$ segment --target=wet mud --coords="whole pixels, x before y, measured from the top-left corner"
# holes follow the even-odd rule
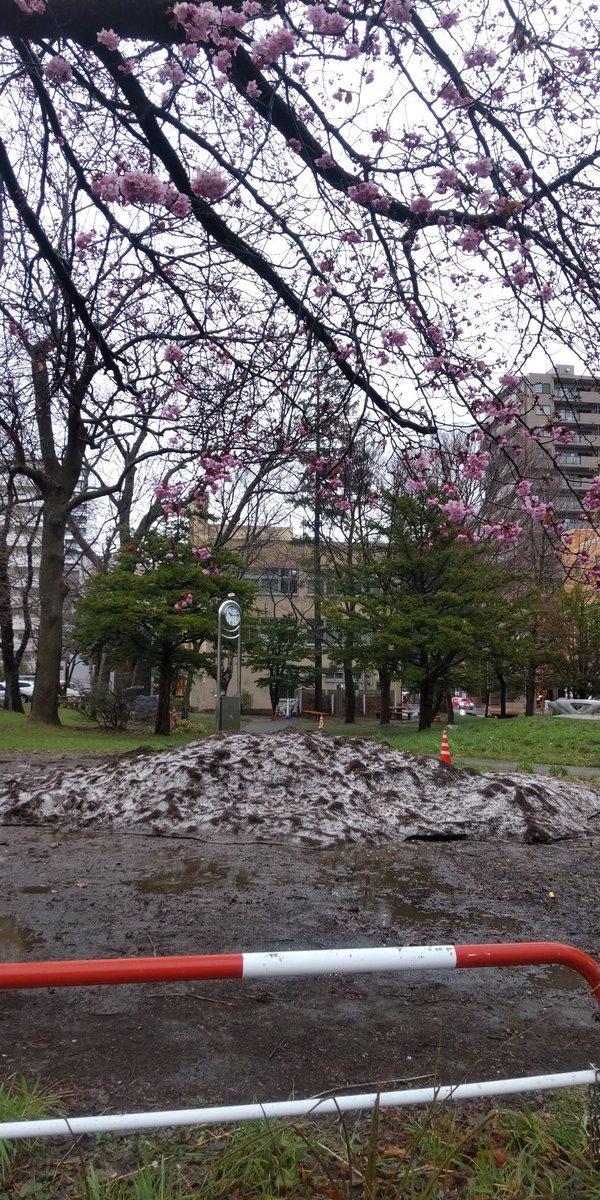
[[[600,1060],[600,1029],[587,985],[563,968],[265,980],[0,992],[0,1072],[5,1078],[16,1072],[77,1093],[79,1109],[283,1098],[321,1092],[326,1089],[430,1078],[446,1082],[585,1067]],[[452,843],[405,843],[393,849],[304,849],[277,845],[277,829],[271,845],[232,845],[104,832],[58,833],[56,829],[0,828],[0,957],[1,961],[497,940],[563,940],[600,955],[597,873],[600,839],[583,837],[551,845]]]

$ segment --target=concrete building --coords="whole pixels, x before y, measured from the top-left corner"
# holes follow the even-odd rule
[[[574,529],[585,525],[581,501],[592,479],[598,472],[600,465],[600,385],[596,379],[576,373],[573,366],[559,364],[550,372],[533,372],[524,377],[521,393],[521,416],[529,429],[543,428],[551,419],[572,434],[572,441],[567,445],[555,445],[550,428],[546,446],[556,450],[557,497],[555,503],[567,528]]]
[[[21,667],[20,674],[35,674],[39,632],[40,609],[39,592],[39,574],[41,551],[41,500],[34,484],[24,477],[17,477],[18,497],[15,503],[10,501],[10,524],[8,543],[10,550],[9,567],[15,648],[20,644],[25,626],[25,592],[31,623],[31,633]],[[80,592],[84,581],[81,550],[71,532],[67,531],[65,543],[65,560],[64,577],[69,590],[64,605],[64,630],[65,634],[63,674],[70,655],[69,644],[74,601]],[[79,661],[73,671],[72,682],[84,687],[89,683],[89,670]],[[6,494],[0,492],[0,519],[5,508]],[[78,513],[78,520],[85,526],[84,517]],[[28,579],[30,566],[32,572],[31,587]]]
[[[314,648],[315,602],[315,578],[311,568],[313,551],[311,543],[294,535],[291,529],[281,527],[267,529],[250,541],[243,530],[237,544],[234,540],[229,546],[248,562],[243,576],[256,585],[255,609],[267,617],[296,616],[306,629],[306,656],[303,662],[309,667]],[[324,667],[323,685],[326,709],[339,715],[343,715],[343,670],[330,663],[327,651],[327,620],[322,618]],[[268,688],[258,686],[256,675],[245,665],[242,670],[242,688],[246,709],[255,712],[270,712]],[[216,685],[214,678],[199,672],[194,682],[190,699],[191,707],[197,711],[215,711]],[[379,695],[376,676],[361,675],[356,678],[357,694],[357,715],[372,715],[378,709]],[[210,544],[211,530],[203,521],[192,525],[192,539],[196,545]],[[320,593],[325,599],[335,593],[335,574],[324,569]],[[401,687],[399,681],[392,689],[392,704],[400,703]],[[304,689],[304,708],[311,707],[310,689]],[[298,698],[295,693],[286,698],[292,701]]]

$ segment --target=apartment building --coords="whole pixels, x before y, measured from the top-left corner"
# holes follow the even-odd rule
[[[585,525],[581,502],[593,477],[598,473],[600,465],[600,382],[592,377],[577,374],[573,366],[558,364],[552,372],[533,372],[525,375],[520,393],[522,418],[529,429],[544,428],[550,418],[572,435],[568,445],[555,445],[550,429],[546,445],[557,452],[556,463],[557,493],[555,503],[567,528],[574,529]]]

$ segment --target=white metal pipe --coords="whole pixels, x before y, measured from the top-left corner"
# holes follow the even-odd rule
[[[431,1104],[589,1085],[597,1083],[598,1071],[589,1070],[414,1089],[365,1094],[345,1095],[322,1099],[314,1098],[292,1101],[154,1112],[18,1121],[0,1123],[0,1140],[96,1134],[104,1132],[127,1133],[147,1129],[230,1123],[264,1119],[298,1118],[373,1109],[378,1101],[381,1108]]]
[[[457,955],[454,945],[436,946],[358,948],[304,951],[291,951],[243,954],[243,978],[262,977],[274,977],[405,970],[450,969],[457,967]]]

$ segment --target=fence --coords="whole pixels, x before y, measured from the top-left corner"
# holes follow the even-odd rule
[[[557,942],[534,942],[342,949],[122,959],[16,963],[0,965],[0,989],[109,985],[200,980],[265,978],[402,971],[557,965],[567,966],[585,978],[600,1005],[600,964],[579,949]],[[107,1132],[124,1132],[161,1127],[246,1121],[259,1118],[280,1118],[372,1109],[377,1104],[382,1108],[503,1095],[598,1083],[596,1069],[424,1088],[269,1103],[207,1108],[48,1119],[0,1123],[0,1140]]]

